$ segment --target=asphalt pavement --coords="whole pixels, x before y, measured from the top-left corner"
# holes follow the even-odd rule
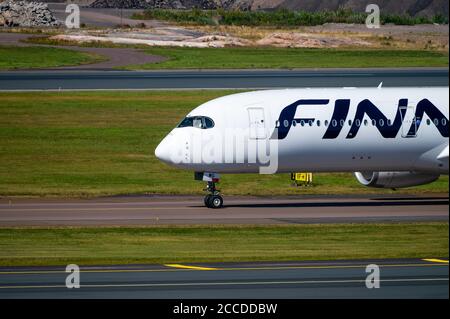
[[[293,70],[203,70],[181,71],[117,71],[69,70],[61,71],[53,70],[31,71],[0,72],[0,90],[132,90],[165,89],[169,90],[178,89],[258,89],[281,88],[330,87],[376,87],[382,82],[384,87],[433,86],[448,86],[448,68],[360,69],[315,69]]]
[[[209,209],[203,206],[203,196],[133,196],[86,199],[36,199],[4,198],[0,199],[0,226],[108,226],[123,225],[132,226],[147,225],[228,224],[287,224],[392,222],[449,221],[449,204],[448,193],[441,196],[426,197],[422,196],[339,196],[304,196],[269,198],[265,197],[225,197],[224,209]]]
[[[334,299],[345,298],[449,298],[448,274],[448,259],[433,258],[428,259],[320,261],[247,263],[145,265],[111,266],[92,266],[80,268],[80,288],[67,289],[65,267],[0,268],[0,299],[41,298],[106,298],[201,299],[215,298],[222,299],[228,298],[239,299],[243,298],[262,299],[266,298],[275,299],[330,298]],[[366,269],[367,265],[377,265],[379,269],[379,288],[367,288],[366,283],[367,276],[372,273],[374,268]]]

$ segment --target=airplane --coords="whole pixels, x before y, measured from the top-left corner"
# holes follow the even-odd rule
[[[267,174],[305,171],[312,172],[353,172],[358,182],[367,187],[392,188],[411,187],[433,182],[442,174],[448,175],[449,149],[449,87],[412,87],[408,88],[384,87],[380,84],[378,88],[322,88],[265,90],[233,94],[208,101],[191,111],[159,144],[155,150],[155,156],[167,164],[194,172],[194,177],[207,183],[204,204],[211,209],[223,207],[223,198],[216,186],[222,173],[258,173]]]

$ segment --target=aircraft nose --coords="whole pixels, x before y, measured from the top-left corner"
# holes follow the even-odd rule
[[[171,162],[171,147],[166,138],[162,140],[156,148],[155,151],[155,156],[160,160],[164,162],[169,163]]]

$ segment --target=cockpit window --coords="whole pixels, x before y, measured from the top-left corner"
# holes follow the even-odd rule
[[[214,123],[213,120],[207,117],[204,117],[204,121],[205,125],[206,128],[210,128],[214,127]]]
[[[193,118],[191,117],[187,117],[185,118],[181,121],[177,127],[179,128],[184,127],[192,127],[193,125]]]
[[[202,129],[206,129],[214,127],[214,123],[213,120],[208,117],[200,116],[196,116],[192,117],[187,117],[183,119],[177,127],[179,128],[186,127],[194,127]]]

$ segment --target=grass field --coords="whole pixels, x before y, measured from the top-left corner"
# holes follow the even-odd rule
[[[125,66],[124,69],[219,69],[280,68],[284,69],[295,68],[335,68],[344,67],[348,68],[369,67],[439,67],[448,66],[448,51],[389,49],[359,49],[355,48],[339,49],[315,49],[293,48],[259,47],[197,48],[155,47],[120,45],[107,42],[79,43],[73,41],[57,40],[46,37],[34,37],[25,41],[29,43],[51,45],[96,47],[108,47],[115,48],[134,47],[150,54],[167,57],[168,59],[162,62]]]
[[[154,156],[154,149],[160,141],[191,109],[212,98],[232,93],[227,91],[120,92],[90,92],[0,93],[0,195],[17,196],[51,196],[76,197],[121,194],[202,194],[203,183],[193,180],[193,173],[173,168],[158,161]],[[301,188],[292,187],[288,174],[270,175],[224,175],[220,187],[225,196],[233,194],[240,195],[331,194],[341,193],[346,194],[368,193],[387,194],[395,191],[369,188],[359,185],[351,173],[339,174],[315,174],[315,187]],[[401,189],[400,193],[448,193],[448,177],[441,177],[438,181],[428,185],[407,189]]]
[[[125,68],[130,69],[235,69],[258,68],[303,68],[380,67],[427,67],[448,66],[448,53],[423,50],[379,50],[343,49],[309,49],[287,48],[271,48],[267,47],[259,48],[183,48],[157,47],[145,49],[147,53],[169,57],[165,62],[130,66]]]
[[[281,226],[207,226],[120,228],[10,228],[0,229],[0,265],[62,265],[72,263],[83,265],[92,264],[168,263],[175,262],[253,261],[318,260],[349,259],[448,257],[449,223],[418,223],[416,224],[338,224]]]
[[[102,61],[103,57],[89,53],[63,49],[47,47],[27,47],[5,46],[0,45],[0,70],[9,69],[19,69],[42,68],[87,64]]]

